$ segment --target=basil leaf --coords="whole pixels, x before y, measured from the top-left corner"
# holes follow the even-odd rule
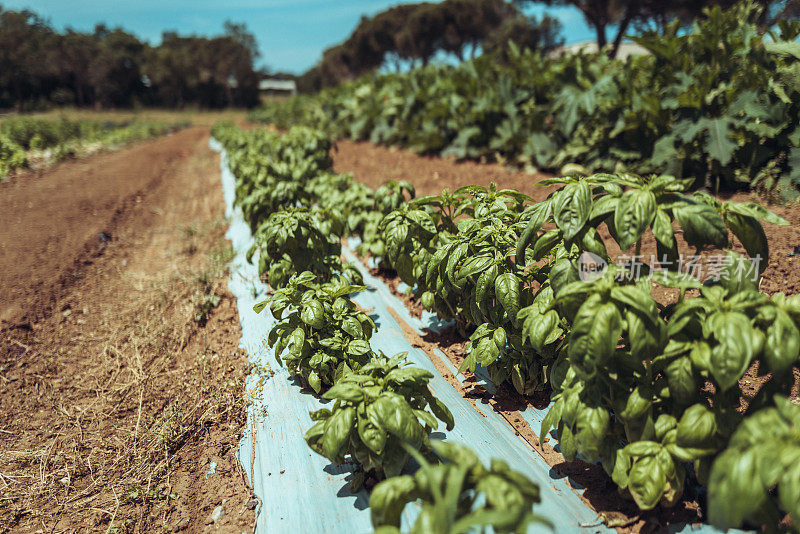
[[[689,404],[696,396],[699,388],[694,377],[691,360],[687,355],[674,360],[665,368],[671,396],[679,403],[683,405]]]
[[[373,490],[370,497],[369,504],[373,526],[377,528],[382,525],[387,525],[399,528],[402,512],[407,502],[414,500],[416,485],[414,478],[408,475],[404,475],[388,479],[377,485]]]
[[[726,216],[726,222],[728,226],[744,247],[748,255],[752,258],[758,258],[758,263],[759,273],[762,273],[767,267],[769,260],[769,248],[767,238],[763,228],[759,222],[754,218],[734,213],[728,213]]]
[[[497,277],[495,281],[495,295],[498,301],[506,311],[511,319],[515,321],[520,308],[520,280],[514,273],[504,273]]]
[[[340,463],[344,460],[339,456],[342,448],[349,438],[352,431],[356,415],[356,410],[352,407],[347,407],[334,411],[332,416],[325,421],[325,432],[322,438],[322,445],[326,457],[336,464]]]
[[[677,427],[676,444],[682,448],[713,449],[718,428],[715,414],[709,407],[703,404],[694,404],[685,411],[680,419]]]
[[[371,451],[378,455],[382,454],[387,440],[386,433],[379,425],[379,420],[371,404],[365,409],[365,413],[358,412],[358,433],[361,440]]]
[[[652,230],[655,237],[660,244],[668,248],[672,248],[675,244],[675,238],[671,220],[666,210],[660,209],[656,209],[652,226]]]
[[[424,433],[422,428],[407,401],[398,395],[394,394],[382,394],[373,404],[382,427],[386,429],[389,433],[399,438],[415,448],[419,448],[422,443]]]
[[[724,391],[736,385],[756,355],[758,344],[755,333],[746,315],[738,312],[716,312],[708,318],[709,329],[717,340],[717,345],[712,348],[710,361],[711,365],[711,372],[721,389]]]
[[[301,312],[301,320],[306,324],[316,329],[320,330],[325,326],[324,315],[324,308],[322,304],[319,300],[314,299],[305,304]]]
[[[598,366],[609,358],[614,353],[622,331],[622,321],[619,311],[616,306],[610,303],[598,304],[588,300],[579,310],[574,322],[569,342],[568,352],[570,360],[581,377],[585,379],[591,379],[595,374]]]
[[[363,389],[354,384],[341,382],[336,384],[323,394],[323,398],[328,399],[338,399],[351,402],[358,402],[362,400],[364,396]]]
[[[448,407],[440,400],[430,395],[428,399],[429,406],[434,415],[440,420],[446,424],[446,430],[451,431],[454,427],[454,418]]]
[[[781,373],[788,371],[798,359],[800,352],[800,332],[788,313],[778,309],[774,322],[767,328],[763,354],[771,372]]]
[[[646,229],[652,222],[655,216],[656,208],[656,200],[652,192],[646,190],[634,189],[624,193],[620,199],[614,217],[614,225],[616,229],[617,237],[621,250],[626,250],[639,240]]]
[[[789,222],[772,212],[768,210],[759,204],[752,202],[746,202],[742,203],[731,203],[729,207],[730,211],[746,216],[752,217],[772,224],[781,225],[788,225]]]
[[[766,498],[766,490],[759,482],[757,450],[749,449],[745,451],[730,450],[723,452],[714,462],[709,479],[708,513],[710,522],[721,529],[740,527],[745,520],[764,505]]]
[[[553,197],[553,206],[555,222],[558,227],[563,233],[565,240],[570,240],[582,229],[588,219],[592,202],[592,194],[588,183],[584,181],[579,181],[567,185]]]
[[[727,246],[728,242],[728,233],[722,217],[709,205],[702,203],[683,203],[676,206],[673,211],[684,233],[684,238],[689,245],[698,248],[702,248],[710,245],[720,248]]]
[[[665,465],[665,459],[660,455],[643,456],[633,462],[628,477],[628,488],[638,507],[643,510],[649,510],[656,507],[664,492],[667,481],[667,470],[671,466]]]

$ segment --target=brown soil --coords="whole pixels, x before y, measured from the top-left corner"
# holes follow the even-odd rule
[[[248,370],[247,357],[237,347],[240,334],[235,302],[227,291],[225,266],[230,258],[224,227],[217,158],[207,147],[207,129],[193,128],[121,151],[72,162],[0,186],[0,203],[5,223],[0,231],[0,290],[4,323],[0,329],[0,532],[58,532],[253,531],[255,501],[247,485],[237,457],[239,435],[244,423],[244,377]],[[216,506],[223,506],[226,514],[214,524],[210,517]]]
[[[544,200],[554,187],[534,187],[536,183],[549,176],[509,170],[505,167],[495,163],[487,164],[470,161],[457,162],[453,159],[430,156],[419,156],[409,151],[392,147],[377,146],[367,142],[355,142],[347,140],[339,140],[333,153],[334,167],[335,172],[344,173],[353,173],[358,180],[375,189],[387,180],[407,180],[415,186],[417,196],[438,195],[445,188],[451,191],[467,185],[480,185],[486,187],[495,182],[499,187],[515,189],[530,195],[537,201]]]
[[[479,409],[486,404],[502,415],[529,444],[558,472],[585,488],[580,496],[598,513],[599,519],[623,532],[650,532],[664,530],[671,524],[697,521],[702,512],[697,501],[687,498],[671,510],[661,510],[640,514],[635,505],[619,496],[613,483],[600,466],[587,464],[580,461],[568,462],[545,440],[539,441],[538,429],[531,429],[518,413],[527,406],[544,407],[549,401],[549,394],[538,399],[522,397],[504,384],[494,396],[488,394],[468,371],[464,373],[466,379],[463,385],[439,361],[432,349],[440,349],[458,368],[464,357],[467,342],[453,330],[438,333],[428,332],[422,339],[406,324],[405,333],[415,346],[425,351],[446,379]],[[415,186],[418,196],[440,193],[442,189],[453,190],[468,184],[488,185],[493,182],[502,188],[518,189],[540,202],[553,191],[554,187],[537,187],[536,183],[548,177],[507,170],[500,165],[463,162],[433,157],[420,157],[406,150],[376,146],[369,143],[345,141],[338,141],[333,157],[335,171],[352,173],[356,179],[374,188],[389,179],[408,180]],[[786,206],[769,204],[770,209],[790,222],[789,226],[764,225],[770,248],[769,266],[763,274],[760,286],[763,292],[794,294],[800,291],[800,256],[790,255],[800,244],[800,209],[797,204]],[[379,276],[404,302],[412,314],[419,316],[422,308],[415,298],[397,292],[398,280],[395,272],[374,270],[373,274]],[[758,376],[758,370],[754,367],[748,371],[741,384],[745,396],[754,395],[769,376]],[[740,193],[723,198],[737,202],[753,201],[765,205],[769,203],[754,193]],[[664,303],[677,298],[677,290],[657,287],[653,296]],[[642,253],[643,259],[655,254],[655,240],[651,233],[643,239]],[[682,241],[679,229],[680,253],[690,257],[695,252]],[[795,382],[791,392],[794,397],[798,396],[800,374],[795,369]],[[716,251],[706,251],[701,261],[706,262]],[[612,240],[604,228],[601,235],[607,243]],[[623,251],[609,250],[611,257],[618,257]],[[743,248],[736,242],[733,249],[743,253]]]

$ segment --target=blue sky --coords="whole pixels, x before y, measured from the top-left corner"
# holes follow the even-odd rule
[[[221,33],[223,21],[245,22],[258,41],[261,53],[260,63],[274,70],[300,73],[316,63],[324,49],[345,39],[356,25],[362,15],[372,15],[400,2],[382,0],[136,0],[0,0],[5,9],[30,8],[46,18],[58,29],[69,27],[79,30],[91,30],[97,22],[103,22],[112,27],[120,26],[153,44],[158,44],[163,30],[175,30],[182,34],[212,35]],[[570,8],[549,9],[549,13],[562,20],[567,43],[593,39],[593,34],[578,11]],[[542,13],[545,9],[536,7],[533,12]]]

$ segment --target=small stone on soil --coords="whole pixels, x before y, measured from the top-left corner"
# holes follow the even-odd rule
[[[225,516],[225,510],[224,506],[220,505],[213,510],[210,516],[211,523],[216,523]]]

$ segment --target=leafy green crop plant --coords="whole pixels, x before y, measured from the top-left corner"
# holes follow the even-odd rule
[[[360,467],[351,482],[351,491],[358,491],[368,474],[379,479],[398,476],[411,458],[409,451],[421,451],[426,454],[430,451],[429,433],[438,428],[437,419],[445,423],[447,430],[452,430],[454,422],[452,415],[446,406],[431,393],[427,383],[434,376],[425,370],[403,365],[407,353],[401,353],[390,359],[382,355],[375,355],[370,362],[354,370],[347,369],[332,387],[322,397],[335,401],[333,406],[313,412],[311,416],[316,423],[306,432],[306,440],[311,448],[337,465],[344,463],[348,458]]]
[[[420,514],[409,532],[413,534],[436,533],[494,532],[499,534],[527,532],[533,524],[550,525],[534,513],[533,507],[540,502],[540,491],[538,486],[521,473],[511,470],[505,461],[493,459],[488,468],[483,465],[473,451],[461,445],[436,440],[432,446],[445,463],[431,463],[415,453],[421,468],[413,475],[403,475],[382,482],[373,490],[370,501],[373,525],[380,534],[400,533],[401,514],[408,503],[421,502]]]
[[[254,237],[254,242],[247,254],[247,260],[251,261],[257,252],[259,272],[263,275],[268,275],[269,284],[276,289],[284,286],[294,274],[311,270],[322,282],[337,277],[343,277],[354,284],[362,283],[361,275],[355,267],[343,263],[340,257],[341,251],[340,239],[344,231],[344,224],[338,217],[324,210],[304,208],[286,208],[272,214],[258,229]]]
[[[732,436],[727,448],[714,460],[709,479],[709,521],[720,528],[766,525],[769,531],[776,530],[786,512],[790,516],[795,529],[800,522],[800,405],[782,396],[775,396],[774,407],[768,407],[746,418]]]
[[[309,270],[291,277],[286,286],[278,290],[266,300],[256,305],[254,309],[258,314],[269,305],[270,311],[279,322],[269,332],[268,343],[274,350],[279,363],[285,363],[291,375],[318,393],[330,386],[349,369],[358,369],[369,361],[373,354],[369,341],[376,328],[373,320],[349,299],[348,295],[364,290],[363,286],[349,285],[346,281],[338,280],[322,283]]]
[[[762,7],[743,1],[724,10],[717,6],[709,8],[686,30],[685,21],[678,20],[633,38],[649,54],[613,61],[604,54],[568,54],[555,58],[515,46],[453,66],[431,65],[401,73],[370,74],[313,95],[300,95],[253,112],[251,118],[285,127],[297,124],[314,125],[332,136],[407,147],[418,152],[475,159],[488,158],[557,172],[566,165],[577,164],[587,172],[624,172],[668,174],[692,180],[713,190],[755,187],[777,192],[788,199],[800,197],[800,42],[800,21],[783,20],[766,35],[757,25]]]

